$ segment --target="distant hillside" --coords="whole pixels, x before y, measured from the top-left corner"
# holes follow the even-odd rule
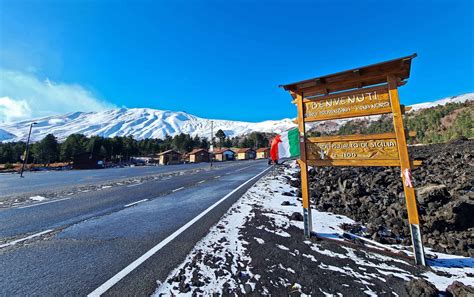
[[[415,109],[407,113],[404,118],[405,126],[409,131],[416,131],[416,136],[409,139],[409,143],[438,143],[463,138],[474,138],[474,126],[473,122],[474,116],[474,101],[471,99],[457,102],[449,102],[444,105],[429,106],[428,108],[420,108],[421,104]],[[342,135],[358,133],[381,133],[393,131],[392,119],[390,115],[383,115],[377,121],[359,120],[352,120],[347,122],[339,128],[338,134]]]

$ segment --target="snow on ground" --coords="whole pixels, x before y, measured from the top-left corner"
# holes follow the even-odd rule
[[[443,290],[455,280],[468,284],[474,284],[474,259],[427,251],[437,256],[437,260],[429,260],[430,268],[424,269],[413,265],[411,261],[374,252],[371,250],[332,243],[326,241],[304,240],[302,236],[303,223],[289,218],[293,213],[302,211],[301,201],[287,195],[296,189],[288,184],[287,177],[298,171],[294,166],[282,173],[280,168],[261,179],[238,200],[223,217],[193,249],[181,265],[177,267],[157,289],[154,295],[220,293],[244,294],[256,291],[261,294],[271,294],[286,289],[288,294],[294,291],[309,294],[317,292],[327,294],[361,295],[396,294],[403,294],[404,283],[413,278],[422,277],[436,285],[439,290]],[[348,217],[312,209],[313,229],[322,237],[343,241],[341,223],[355,223]],[[304,270],[311,271],[308,277]]]
[[[29,198],[30,200],[37,201],[42,201],[47,200],[47,198],[42,196],[36,195],[37,196],[33,196]]]

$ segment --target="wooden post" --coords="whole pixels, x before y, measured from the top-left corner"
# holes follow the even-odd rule
[[[415,263],[421,265],[426,265],[420,227],[414,188],[411,178],[411,174],[410,161],[407,148],[405,132],[403,122],[402,114],[397,87],[397,78],[393,75],[388,75],[387,79],[389,84],[389,92],[393,116],[394,129],[396,135],[400,162],[400,166],[405,196],[412,241],[413,248],[415,256]]]
[[[309,196],[308,168],[307,161],[305,139],[306,141],[305,132],[304,110],[303,101],[303,94],[297,92],[296,96],[298,116],[297,115],[298,123],[299,136],[300,148],[300,158],[298,161],[300,167],[301,173],[301,187],[303,206],[304,231],[304,235],[307,239],[311,237],[312,227],[312,219]]]

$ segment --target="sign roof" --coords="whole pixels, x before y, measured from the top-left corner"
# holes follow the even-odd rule
[[[309,97],[327,94],[340,91],[354,89],[388,82],[387,81],[387,75],[392,74],[399,78],[400,82],[408,78],[410,74],[411,60],[417,56],[417,53],[411,55],[379,63],[352,69],[336,73],[305,80],[284,85],[279,85],[286,90],[297,93],[303,93],[304,97]]]

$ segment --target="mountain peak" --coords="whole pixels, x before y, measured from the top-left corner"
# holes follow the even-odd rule
[[[32,141],[40,140],[50,133],[54,134],[60,141],[65,139],[70,134],[79,133],[89,136],[94,135],[108,137],[133,135],[136,139],[153,138],[163,138],[167,135],[173,136],[180,133],[186,133],[193,136],[208,137],[211,131],[211,120],[215,131],[221,129],[230,137],[247,134],[255,131],[280,133],[296,126],[291,119],[271,120],[256,123],[237,121],[210,119],[201,118],[182,111],[161,110],[148,108],[122,108],[114,109],[96,112],[73,112],[63,115],[51,116],[13,123],[2,124],[0,131],[0,141],[26,141],[29,124],[33,121],[37,122],[32,132]],[[436,101],[417,104],[413,105],[413,111],[454,102],[461,102],[474,100],[474,92],[462,95],[449,97]],[[336,128],[345,121],[333,121]]]

